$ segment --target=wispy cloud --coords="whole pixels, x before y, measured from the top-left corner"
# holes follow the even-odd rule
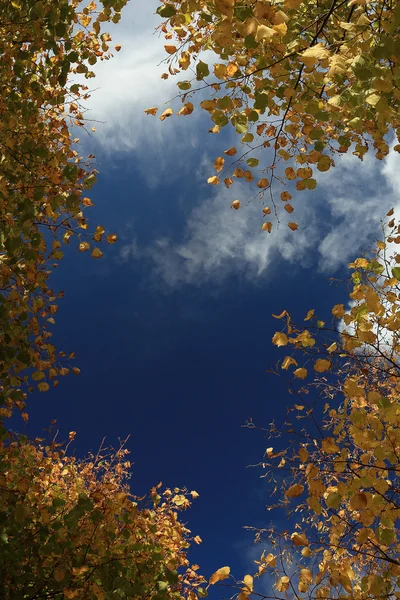
[[[128,245],[122,249],[121,256],[139,258],[149,261],[152,273],[170,289],[185,284],[200,285],[208,281],[222,281],[232,273],[241,273],[252,280],[261,280],[271,263],[284,259],[297,264],[312,265],[319,270],[333,272],[355,257],[358,252],[368,248],[379,233],[379,222],[391,206],[400,206],[398,195],[400,188],[400,160],[397,154],[391,153],[387,161],[380,163],[372,157],[366,158],[363,163],[351,155],[344,157],[331,172],[320,178],[317,192],[311,194],[299,193],[294,201],[297,210],[290,217],[283,210],[282,223],[269,234],[261,230],[261,205],[254,201],[236,211],[229,208],[234,197],[242,199],[249,196],[249,189],[239,182],[228,190],[223,187],[210,190],[207,196],[200,198],[188,219],[180,241],[169,238],[156,239],[150,245],[130,251]],[[293,233],[286,225],[287,220],[296,220],[300,229]]]

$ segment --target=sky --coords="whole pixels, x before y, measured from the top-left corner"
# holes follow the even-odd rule
[[[207,185],[214,158],[236,141],[233,132],[214,137],[208,133],[208,118],[195,113],[190,117],[161,121],[142,112],[149,106],[162,106],[175,95],[174,82],[161,80],[163,43],[153,31],[158,22],[155,0],[138,5],[132,1],[111,34],[123,47],[112,61],[100,63],[88,114],[96,123],[97,133],[81,136],[82,153],[94,152],[99,176],[91,197],[96,206],[87,212],[93,226],[99,224],[118,235],[118,244],[105,248],[103,260],[95,261],[70,244],[60,265],[51,278],[54,290],[64,290],[54,329],[54,342],[59,349],[75,351],[81,375],[64,378],[56,390],[32,397],[26,433],[37,436],[56,418],[60,441],[76,430],[75,453],[81,457],[98,448],[104,436],[114,446],[127,437],[132,463],[132,490],[139,495],[161,480],[167,486],[184,486],[201,494],[185,517],[190,529],[204,540],[190,555],[207,577],[220,566],[230,565],[239,579],[250,569],[255,555],[252,534],[243,527],[268,525],[272,514],[267,513],[268,491],[260,470],[247,466],[259,462],[270,443],[259,432],[242,427],[250,417],[261,426],[283,422],[290,399],[284,380],[267,373],[283,355],[270,342],[280,324],[271,316],[287,309],[299,322],[312,307],[320,318],[329,322],[331,306],[347,300],[347,288],[330,280],[346,278],[346,265],[379,238],[379,220],[396,203],[400,189],[400,162],[394,153],[383,163],[367,157],[363,163],[351,155],[342,158],[318,183],[316,191],[301,194],[294,200],[299,231],[291,232],[284,223],[270,235],[261,230],[261,205],[249,201],[249,191],[237,183],[233,191]],[[229,208],[234,197],[242,201],[239,212]]]

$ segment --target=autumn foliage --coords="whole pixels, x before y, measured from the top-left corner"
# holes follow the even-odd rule
[[[49,275],[63,257],[62,246],[74,239],[80,251],[92,250],[93,258],[100,258],[103,252],[92,242],[101,242],[105,231],[101,225],[90,236],[85,210],[93,204],[86,194],[96,180],[96,171],[90,164],[91,157],[84,159],[78,154],[76,132],[85,125],[83,102],[88,96],[88,83],[94,76],[93,67],[97,61],[111,57],[110,36],[101,29],[107,21],[117,22],[126,0],[105,1],[100,11],[93,2],[84,7],[76,0],[27,0],[12,0],[0,3],[0,50],[2,58],[0,73],[0,124],[1,138],[0,189],[0,400],[2,416],[9,416],[14,405],[24,409],[27,390],[47,391],[52,383],[57,386],[59,376],[66,375],[72,368],[64,354],[59,355],[50,340],[58,302],[63,292],[53,290],[49,282]],[[109,233],[108,240],[112,244],[117,237]]]
[[[315,189],[319,177],[335,165],[335,156],[349,152],[361,159],[371,150],[380,161],[389,153],[390,134],[399,137],[400,70],[399,3],[357,0],[276,0],[162,0],[157,12],[164,20],[160,28],[166,39],[166,78],[179,74],[178,89],[181,106],[176,99],[161,115],[162,120],[176,112],[180,115],[190,115],[198,107],[210,115],[212,134],[232,126],[239,136],[239,145],[227,149],[215,161],[215,174],[210,174],[209,183],[213,185],[223,182],[228,188],[238,180],[249,183],[249,196],[263,201],[265,215],[274,212],[278,221],[280,212],[276,188],[284,188],[279,195],[287,212],[292,213],[297,192]],[[272,221],[266,221],[262,228],[269,233],[273,227]],[[292,220],[288,226],[295,231],[298,225]],[[154,107],[148,114],[157,114]],[[398,142],[394,147],[399,152],[400,146]]]
[[[240,593],[241,600],[249,596],[260,577],[267,577],[272,591],[264,596],[276,598],[289,597],[316,599],[349,598],[362,600],[397,597],[400,572],[398,511],[400,499],[399,477],[400,465],[399,353],[400,311],[400,259],[396,244],[400,242],[400,226],[391,220],[384,240],[378,241],[375,251],[351,262],[351,288],[348,307],[338,304],[332,308],[333,324],[322,322],[311,309],[305,318],[306,326],[295,325],[286,310],[275,317],[285,324],[273,337],[273,343],[287,352],[278,369],[288,375],[289,389],[294,398],[287,421],[281,428],[276,423],[262,430],[271,441],[260,466],[274,496],[268,509],[285,513],[285,528],[272,524],[256,531],[256,541],[263,542],[266,548],[256,563],[256,572],[246,576]],[[257,428],[250,421],[248,427]]]
[[[0,597],[4,600],[24,598],[37,599],[50,597],[85,600],[107,600],[111,598],[152,598],[156,600],[179,600],[189,594],[203,582],[195,566],[191,567],[186,556],[191,533],[178,518],[180,512],[190,506],[190,500],[198,494],[184,490],[161,490],[161,484],[152,490],[148,498],[137,498],[132,495],[128,480],[130,464],[123,445],[116,451],[103,448],[86,460],[78,460],[54,443],[46,444],[44,440],[31,441],[17,437],[0,446]]]

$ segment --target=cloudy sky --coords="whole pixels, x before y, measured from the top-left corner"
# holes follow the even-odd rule
[[[104,435],[112,443],[129,435],[133,466],[132,488],[140,494],[159,481],[198,490],[200,496],[187,517],[189,527],[204,540],[192,554],[206,575],[228,563],[240,578],[254,557],[251,534],[242,529],[246,525],[264,526],[272,516],[264,510],[269,497],[261,473],[246,466],[258,462],[269,443],[260,434],[241,427],[250,416],[260,425],[282,420],[289,400],[284,381],[265,373],[281,356],[270,344],[277,323],[270,315],[287,309],[300,321],[311,307],[323,319],[328,321],[332,304],[346,301],[346,286],[332,285],[330,278],[346,278],[345,266],[379,236],[380,220],[397,203],[400,189],[400,162],[394,154],[382,163],[368,157],[363,163],[351,156],[342,158],[331,172],[323,174],[315,191],[299,194],[295,201],[298,231],[292,233],[284,223],[270,235],[261,230],[261,205],[250,201],[248,189],[237,183],[231,190],[206,184],[214,158],[235,141],[234,134],[210,136],[208,119],[196,112],[190,117],[160,121],[143,113],[148,106],[164,106],[175,94],[174,82],[162,80],[163,41],[153,31],[158,22],[155,0],[129,4],[119,25],[112,30],[114,41],[123,47],[113,60],[101,64],[88,107],[98,130],[91,136],[82,136],[82,152],[96,154],[100,178],[91,196],[96,205],[89,214],[92,225],[101,224],[118,234],[119,241],[100,262],[79,254],[71,242],[65,259],[53,276],[53,288],[65,290],[55,329],[55,343],[66,351],[75,349],[81,377],[68,377],[56,391],[34,397],[28,434],[39,433],[53,417],[58,422],[60,440],[71,430],[77,430],[76,452],[80,455],[98,447]],[[240,198],[243,207],[238,211],[229,209],[233,198]]]

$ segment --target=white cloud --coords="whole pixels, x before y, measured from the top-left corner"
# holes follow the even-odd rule
[[[108,61],[99,62],[95,68],[96,78],[90,81],[93,89],[90,99],[86,102],[87,118],[102,122],[95,124],[97,130],[92,139],[81,135],[81,141],[85,152],[96,152],[96,145],[100,145],[101,151],[110,159],[114,153],[134,152],[135,163],[153,187],[159,183],[162,175],[171,170],[171,166],[188,149],[197,146],[196,127],[200,113],[196,112],[190,117],[173,117],[161,122],[158,117],[145,115],[144,110],[151,106],[159,107],[159,116],[179,90],[175,87],[179,78],[171,77],[167,80],[161,79],[161,74],[168,70],[166,65],[160,63],[167,57],[164,48],[165,39],[154,31],[161,22],[161,18],[154,13],[159,4],[158,0],[147,0],[143,3],[129,2],[122,12],[122,18],[118,24],[109,24],[105,27],[113,37],[111,48],[117,43],[123,44],[120,52],[114,52],[114,57]],[[192,77],[192,73],[184,72],[185,78]]]
[[[285,212],[281,227],[270,234],[261,231],[261,207],[255,202],[245,205],[249,194],[248,188],[236,183],[229,191],[222,188],[212,189],[198,200],[188,219],[180,241],[169,238],[158,239],[145,247],[129,244],[124,246],[121,255],[125,260],[139,257],[148,261],[155,276],[170,288],[185,284],[200,284],[210,280],[221,281],[232,273],[242,273],[255,281],[263,278],[269,266],[283,258],[296,263],[308,264],[331,273],[354,257],[360,250],[368,248],[379,231],[379,221],[392,205],[399,205],[400,179],[400,163],[398,154],[392,152],[382,164],[371,155],[362,162],[350,154],[339,158],[335,168],[319,177],[317,192],[310,194],[304,192],[295,194],[293,219],[299,223],[299,231],[291,232],[285,225],[288,216]],[[155,0],[149,0],[145,3],[128,3],[119,24],[110,28],[114,43],[121,42],[123,48],[113,59],[99,64],[94,85],[98,89],[89,101],[92,117],[107,123],[99,126],[95,138],[106,153],[129,152],[151,187],[157,188],[167,176],[169,183],[188,173],[199,150],[206,123],[199,123],[200,110],[188,118],[171,118],[160,124],[159,118],[144,116],[143,109],[151,105],[162,105],[174,96],[176,79],[160,80],[160,74],[166,69],[158,64],[165,57],[164,40],[152,32],[161,20],[154,14],[159,2]],[[233,194],[242,200],[243,208],[237,212],[229,209]]]
[[[239,182],[228,190],[223,187],[211,189],[207,197],[200,200],[188,218],[182,240],[178,242],[169,238],[158,239],[144,248],[135,247],[133,252],[126,246],[121,250],[125,257],[133,257],[150,261],[152,274],[170,288],[178,287],[183,284],[200,285],[208,281],[220,282],[233,273],[239,273],[255,281],[264,277],[269,266],[283,259],[332,273],[370,247],[379,232],[379,221],[392,205],[400,207],[396,191],[400,183],[400,158],[392,152],[387,161],[381,164],[373,157],[366,158],[363,163],[351,155],[344,157],[331,172],[323,174],[318,184],[318,192],[310,195],[305,192],[298,194],[293,202],[297,210],[289,217],[284,210],[279,230],[275,226],[271,235],[261,230],[261,205],[254,201],[236,211],[229,209],[231,201],[236,197],[242,200],[249,196],[249,188]],[[299,231],[291,232],[286,224],[289,219],[299,222]]]

